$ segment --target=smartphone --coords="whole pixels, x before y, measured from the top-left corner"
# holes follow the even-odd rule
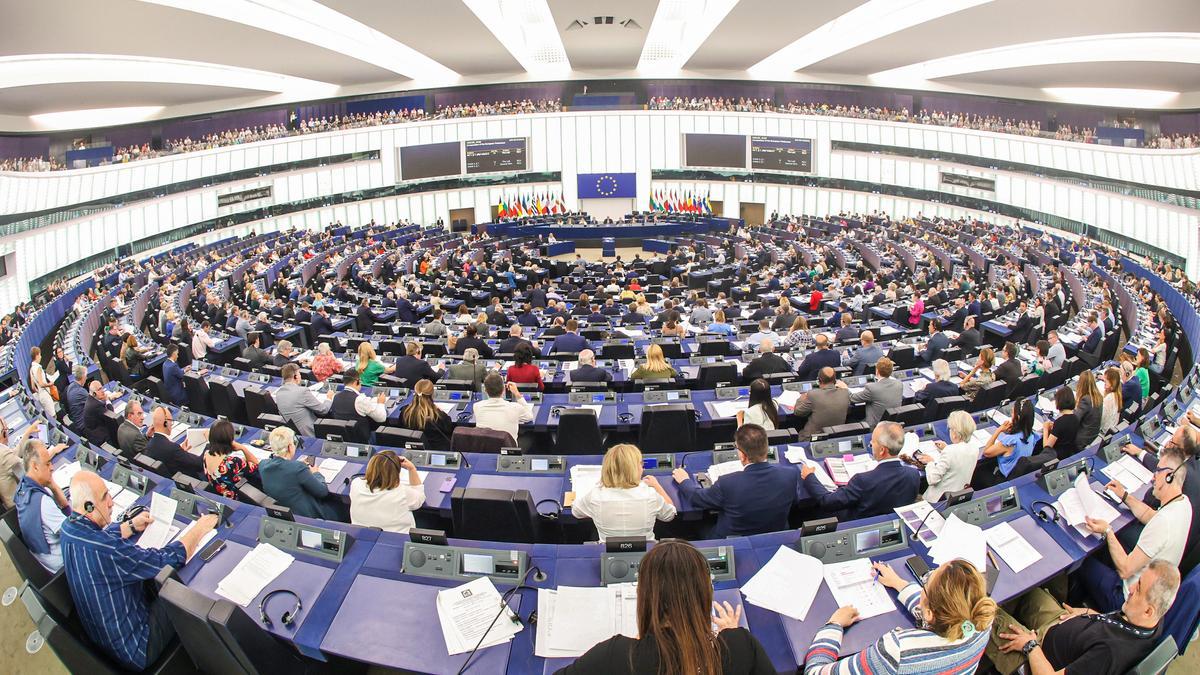
[[[213,539],[199,554],[201,559],[206,562],[210,560],[225,547],[226,543],[224,539]]]
[[[924,578],[931,570],[929,565],[920,555],[915,555],[905,559],[905,565],[917,581],[921,582]]]

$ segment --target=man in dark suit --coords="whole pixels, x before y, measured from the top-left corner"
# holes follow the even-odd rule
[[[818,371],[824,367],[836,368],[841,365],[840,352],[830,349],[828,337],[823,334],[817,334],[814,339],[815,350],[807,355],[803,360],[797,371],[798,379],[805,380],[815,379]]]
[[[324,335],[332,335],[335,331],[326,308],[322,305],[313,316],[311,322],[311,330],[313,341],[309,344],[313,344]]]
[[[1010,396],[1019,384],[1023,374],[1023,367],[1019,359],[1019,348],[1014,342],[1006,342],[1003,349],[1006,359],[995,371],[995,378],[1006,382],[1006,396]]]
[[[407,296],[407,292],[401,291],[397,294],[395,305],[397,313],[397,318],[400,322],[407,323],[413,323],[417,321],[417,316],[415,308]]]
[[[131,459],[138,454],[144,451],[148,441],[146,434],[142,431],[141,426],[144,421],[145,413],[139,401],[129,401],[124,412],[125,417],[117,431],[117,443],[122,455],[127,459]]]
[[[201,457],[188,452],[189,444],[185,437],[182,445],[174,442],[170,438],[173,419],[169,410],[163,407],[158,407],[152,413],[153,434],[145,448],[145,454],[163,463],[162,475],[172,476],[179,472],[199,480],[207,480],[204,471],[203,461]]]
[[[942,359],[937,359],[932,362],[932,369],[935,380],[928,384],[920,391],[915,394],[914,398],[917,403],[925,403],[927,407],[932,407],[935,403],[936,399],[951,396],[960,396],[960,388],[950,380],[951,375],[948,362]]]
[[[260,333],[253,331],[247,334],[246,339],[247,345],[241,356],[249,361],[251,369],[256,370],[271,361],[270,356],[266,351],[260,348]]]
[[[519,324],[515,324],[510,327],[509,336],[499,343],[497,353],[502,354],[514,354],[517,346],[523,343],[529,344],[532,347],[531,343],[523,337],[523,327]]]
[[[801,436],[806,439],[820,433],[825,427],[845,424],[850,404],[850,392],[844,383],[837,380],[835,371],[830,367],[825,367],[818,372],[818,387],[803,394],[795,406],[794,415],[798,418],[808,417],[805,425],[800,431]]]
[[[565,334],[564,322],[561,317],[555,317],[550,326],[545,329],[542,334],[543,337],[556,337]]]
[[[983,310],[982,305],[975,293],[971,293],[969,296],[969,302],[967,306],[967,312],[970,316],[977,317],[981,316]]]
[[[588,341],[578,333],[579,325],[577,321],[572,318],[567,321],[565,325],[566,332],[556,337],[550,350],[552,354],[556,352],[579,352],[589,347]]]
[[[1019,305],[1018,316],[1016,321],[1012,328],[1010,336],[1011,341],[1018,344],[1024,344],[1028,342],[1035,327],[1035,322],[1028,312],[1028,306],[1026,302],[1022,301]]]
[[[974,316],[968,316],[964,319],[963,328],[958,337],[951,342],[952,346],[962,348],[964,352],[978,348],[981,344],[981,336],[978,330],[975,326],[976,320]]]
[[[789,373],[791,369],[787,361],[774,352],[774,342],[770,339],[763,339],[759,345],[759,356],[746,365],[742,373],[743,381],[750,382],[767,374],[776,373]]]
[[[189,401],[184,384],[184,371],[178,364],[179,345],[169,344],[166,349],[167,359],[162,363],[163,379],[163,384],[170,398],[170,402],[179,406],[188,405]]]
[[[871,446],[872,456],[879,464],[872,470],[857,474],[844,486],[831,492],[826,490],[813,475],[814,468],[806,465],[801,470],[805,486],[811,494],[818,495],[819,506],[825,511],[838,513],[839,519],[845,521],[892,513],[895,508],[913,503],[917,497],[921,476],[917,470],[900,462],[899,455],[904,443],[904,430],[900,424],[885,421],[877,424],[871,434]]]
[[[840,327],[835,334],[835,341],[840,343],[852,341],[858,338],[860,334],[860,330],[853,325],[853,315],[848,312],[841,315],[840,323]]]
[[[950,346],[950,341],[948,337],[941,329],[940,323],[937,319],[929,321],[929,337],[925,347],[920,356],[925,363],[930,364],[941,356],[941,354],[946,348]]]
[[[542,288],[540,283],[534,283],[528,294],[529,304],[535,308],[542,308],[546,307],[547,301],[546,291]]]
[[[313,316],[311,311],[309,305],[305,304],[295,311],[295,321],[298,323],[311,323],[313,319]]]
[[[968,313],[965,302],[962,298],[955,299],[955,308],[952,310],[946,310],[942,315],[945,321],[944,327],[957,332],[961,332],[964,321],[967,317]]]
[[[113,410],[102,385],[98,380],[93,380],[89,386],[89,396],[84,406],[83,421],[83,431],[85,436],[92,445],[98,446],[112,441],[106,412]]]
[[[685,469],[677,468],[673,473],[680,494],[693,508],[718,510],[717,523],[708,536],[715,538],[750,535],[787,529],[789,513],[794,505],[820,492],[810,492],[794,467],[767,462],[768,443],[765,430],[761,426],[746,423],[735,432],[735,442],[739,458],[744,468],[741,472],[727,474],[708,488],[700,488]]]
[[[597,367],[595,361],[595,353],[590,349],[584,349],[579,354],[577,367],[569,373],[569,378],[572,383],[579,382],[611,382],[612,378],[612,373],[608,370]]]
[[[482,358],[489,359],[494,358],[494,351],[484,340],[478,337],[478,330],[475,324],[470,324],[465,327],[463,336],[456,339],[454,343],[452,353],[460,356],[469,348],[476,348]]]
[[[435,371],[429,363],[422,358],[422,346],[420,342],[410,341],[405,343],[406,355],[397,359],[393,376],[404,382],[404,386],[410,388],[423,378],[435,382],[439,379],[439,371]]]
[[[294,362],[298,355],[295,351],[291,342],[287,340],[281,340],[277,346],[277,350],[272,360],[272,364],[281,368],[289,363]]]
[[[1089,316],[1087,325],[1089,332],[1080,347],[1078,355],[1088,365],[1093,367],[1099,363],[1099,352],[1102,345],[1102,336],[1097,316],[1094,311]]]
[[[366,334],[373,333],[377,318],[370,308],[368,298],[364,298],[356,311],[355,327],[357,331]]]

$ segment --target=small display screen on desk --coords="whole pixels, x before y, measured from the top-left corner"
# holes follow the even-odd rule
[[[549,471],[549,460],[544,458],[539,459],[537,458],[531,458],[531,469],[535,471]]]
[[[861,531],[855,535],[855,552],[860,554],[874,550],[880,547],[882,543],[882,534],[878,529]]]
[[[643,469],[655,469],[659,467],[659,462],[657,458],[650,457],[648,458],[643,458]]]
[[[492,574],[495,570],[494,560],[491,555],[473,554],[464,553],[462,556],[462,570],[464,573],[485,575]]]
[[[447,466],[447,456],[443,454],[431,453],[430,456],[430,464],[433,466]]]

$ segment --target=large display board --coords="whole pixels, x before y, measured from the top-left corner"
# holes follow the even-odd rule
[[[526,138],[506,138],[465,141],[465,165],[467,174],[516,171],[527,171],[527,148],[528,142]]]
[[[755,170],[777,171],[812,172],[812,139],[804,138],[765,136],[750,136],[750,156],[751,168]]]
[[[406,146],[400,148],[400,171],[402,180],[410,180],[462,174],[461,155],[461,144],[456,141],[423,145]]]
[[[690,167],[720,167],[745,169],[747,165],[746,150],[746,135],[685,133],[684,138],[684,165]]]

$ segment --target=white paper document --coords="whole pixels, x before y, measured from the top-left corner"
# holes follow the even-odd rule
[[[293,556],[267,543],[261,543],[247,553],[230,572],[227,576],[220,581],[216,589],[217,594],[243,607],[247,607],[262,591],[270,583],[291,565],[294,560]]]
[[[794,409],[798,403],[801,396],[802,392],[791,390],[783,392],[780,396],[776,398],[777,403],[782,407],[789,409]]]
[[[185,423],[177,422],[173,424],[169,437],[174,443],[181,443],[191,426]]]
[[[327,457],[317,465],[319,473],[326,483],[331,483],[344,468],[347,464],[347,460],[340,460],[335,458]]]
[[[865,557],[854,560],[824,565],[823,576],[829,586],[838,607],[851,605],[858,609],[860,620],[888,613],[896,609],[895,605],[882,584],[877,582],[870,560]]]
[[[636,606],[636,584],[628,583],[596,588],[560,587],[556,589],[538,589],[538,617],[535,655],[547,658],[572,658],[580,656],[596,644],[618,634],[638,638]],[[579,621],[578,616],[588,617],[585,621]],[[580,605],[584,601],[590,601],[591,604]]]
[[[714,484],[722,477],[729,474],[743,471],[744,467],[740,461],[737,459],[710,465],[706,472]]]
[[[969,524],[959,519],[956,515],[952,514],[947,520],[934,544],[930,549],[930,556],[935,564],[939,565],[955,559],[962,559],[973,564],[981,572],[986,570],[986,552],[987,544],[982,530],[977,526]]]
[[[53,470],[52,477],[56,485],[63,489],[68,488],[71,480],[75,474],[79,473],[82,469],[82,464],[78,461],[73,461],[62,465]]]
[[[810,459],[809,460],[803,446],[792,445],[787,448],[785,452],[785,456],[790,463],[799,465],[802,464],[813,468],[813,475],[823,487],[830,491],[836,490],[837,486],[829,475],[822,463]]]
[[[204,428],[193,428],[187,430],[186,436],[190,449],[194,452],[198,449],[206,445],[208,441],[208,429]]]
[[[571,489],[577,499],[581,497],[599,484],[601,479],[601,465],[575,465],[570,468]]]
[[[168,544],[179,530],[173,523],[178,502],[160,493],[152,493],[149,511],[153,521],[142,532],[137,542],[137,546],[150,549],[159,549]]]
[[[1020,533],[1007,522],[1003,522],[988,529],[984,533],[987,543],[1014,572],[1019,573],[1038,561],[1043,557]]]
[[[946,522],[941,513],[936,511],[929,502],[921,500],[909,505],[895,508],[894,511],[912,532],[915,538],[930,547],[942,531]]]
[[[746,409],[748,405],[748,401],[744,399],[736,399],[732,400],[715,401],[710,403],[715,418],[731,418],[736,417],[736,413]]]
[[[458,404],[453,402],[435,402],[435,404],[440,410],[448,415],[455,411]]]
[[[511,619],[514,615],[511,609],[504,608],[505,615],[496,620],[503,600],[489,577],[480,577],[463,585],[438,591],[436,603],[438,615],[448,654],[453,655],[468,652],[478,644],[480,650],[512,640],[512,636],[522,629],[522,624]]]
[[[1110,479],[1118,482],[1128,491],[1133,491],[1150,482],[1153,478],[1153,474],[1134,458],[1124,454],[1117,461],[1107,465],[1102,471]]]
[[[805,620],[822,582],[824,571],[821,561],[813,557],[799,552],[789,546],[781,546],[767,564],[742,586],[741,591],[749,603],[800,621]]]
[[[833,481],[838,485],[845,485],[855,475],[869,471],[875,468],[878,462],[868,454],[860,454],[847,461],[842,457],[834,457],[826,458],[825,462]]]

